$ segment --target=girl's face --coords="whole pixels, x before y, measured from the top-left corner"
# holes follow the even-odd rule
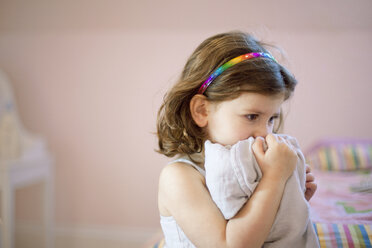
[[[275,119],[279,118],[281,106],[284,101],[284,94],[270,95],[269,96],[256,93],[250,93],[246,92],[241,94],[238,98],[218,103],[210,103],[208,111],[208,123],[206,127],[209,138],[212,142],[224,145],[232,145],[241,140],[244,140],[250,137],[264,137],[268,134],[273,132],[274,123]]]

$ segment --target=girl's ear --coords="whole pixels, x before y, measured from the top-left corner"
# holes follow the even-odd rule
[[[209,103],[205,95],[197,94],[195,95],[194,95],[190,102],[190,110],[192,117],[196,124],[200,127],[205,127],[208,123],[208,107]]]

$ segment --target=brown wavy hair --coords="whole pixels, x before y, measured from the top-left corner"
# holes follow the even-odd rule
[[[176,155],[189,155],[203,151],[204,143],[207,137],[204,129],[196,125],[192,118],[189,105],[192,98],[197,93],[201,85],[215,69],[222,65],[231,59],[246,53],[257,52],[268,52],[265,47],[271,46],[259,41],[250,34],[238,31],[234,31],[213,36],[207,39],[200,44],[188,59],[179,79],[173,87],[168,91],[164,97],[163,102],[158,112],[157,123],[157,132],[159,149],[158,152],[167,156],[172,157]],[[252,92],[267,95],[275,95],[283,92],[286,100],[290,97],[294,90],[297,82],[293,75],[284,67],[271,59],[261,57],[243,61],[229,68],[216,78],[204,93],[208,100],[212,102],[219,102],[234,99],[238,97],[244,92]],[[279,121],[278,127],[280,127],[282,121]]]

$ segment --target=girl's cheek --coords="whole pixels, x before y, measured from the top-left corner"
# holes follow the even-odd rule
[[[240,132],[240,135],[239,140],[243,140],[247,139],[253,135],[252,131],[249,129],[246,128]]]

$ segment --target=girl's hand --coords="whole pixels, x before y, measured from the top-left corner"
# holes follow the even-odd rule
[[[317,188],[317,184],[313,181],[315,180],[314,176],[311,172],[311,168],[306,163],[306,182],[305,187],[306,185],[305,197],[308,202],[311,199],[315,192]]]
[[[286,181],[292,174],[296,166],[297,160],[297,156],[295,150],[291,144],[281,137],[273,134],[268,134],[266,137],[267,150],[265,152],[264,143],[264,139],[261,137],[256,138],[252,148],[256,159],[261,169],[263,176],[268,177],[272,179],[281,179]]]

